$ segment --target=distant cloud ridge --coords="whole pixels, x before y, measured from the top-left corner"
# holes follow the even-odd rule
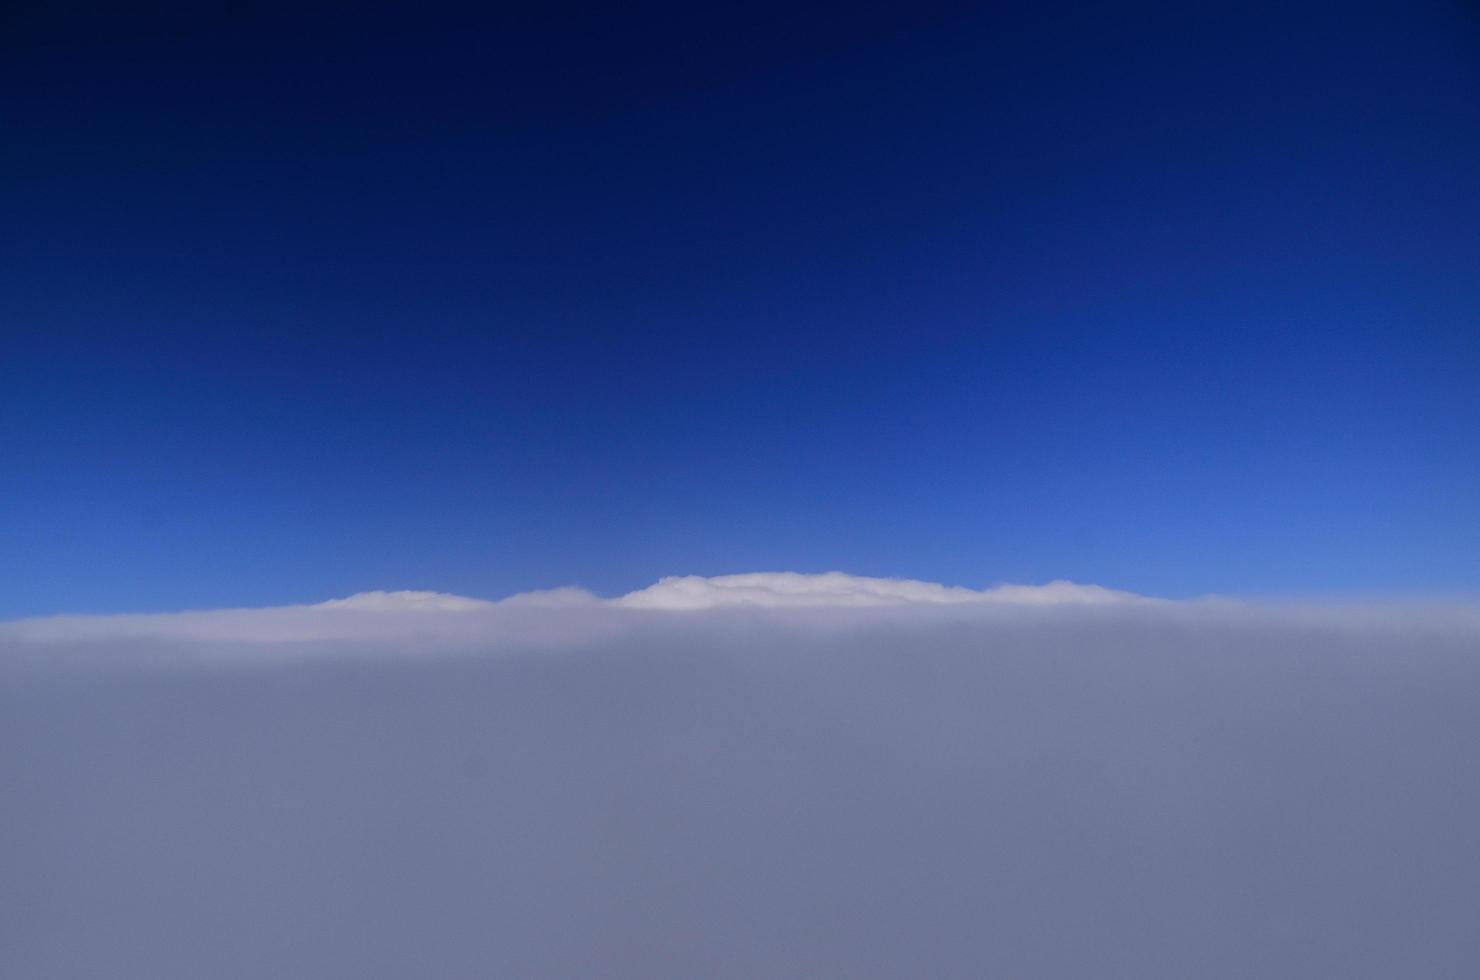
[[[850,607],[992,603],[1052,604],[1057,603],[1106,603],[1145,600],[1136,594],[1057,579],[1044,585],[999,585],[982,590],[915,580],[868,577],[835,571],[819,574],[769,572],[703,577],[694,575],[665,577],[656,584],[621,597],[615,603],[632,608],[691,610],[730,606],[797,607],[837,606]]]

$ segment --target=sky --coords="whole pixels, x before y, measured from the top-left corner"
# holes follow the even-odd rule
[[[816,978],[1473,978],[1480,882],[1480,219],[1480,13],[1462,3],[1228,4],[855,3],[162,5],[145,11],[21,0],[0,13],[0,977],[28,978]]]
[[[9,148],[0,161],[0,617],[294,604],[376,590],[430,590],[484,597],[569,585],[618,596],[670,575],[836,571],[982,587],[1065,579],[1160,596],[1459,593],[1480,582],[1480,183],[1480,18],[1459,3],[1073,5],[908,3],[449,7],[117,10],[23,2],[5,15],[0,110]]]

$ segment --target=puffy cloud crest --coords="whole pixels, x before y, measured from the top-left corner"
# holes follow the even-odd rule
[[[553,614],[554,609],[577,613],[606,613],[609,621],[630,611],[693,612],[731,608],[767,609],[894,608],[981,605],[1091,605],[1152,601],[1129,593],[1059,580],[1042,586],[1002,585],[981,591],[921,581],[864,577],[835,572],[820,574],[777,572],[704,577],[696,576],[667,577],[652,586],[607,600],[582,589],[569,587],[516,594],[496,601],[431,591],[370,591],[313,604],[263,608],[114,615],[63,615],[0,623],[0,637],[35,641],[164,636],[186,639],[260,642],[297,641],[412,634],[457,640],[538,639],[540,621],[552,637],[564,637],[573,620]]]
[[[6,647],[70,643],[99,646],[115,640],[172,640],[189,643],[260,644],[350,644],[344,651],[414,642],[416,649],[432,651],[509,646],[560,647],[660,621],[678,625],[735,616],[778,616],[834,627],[865,624],[883,616],[925,619],[1128,616],[1239,622],[1277,621],[1343,629],[1388,625],[1480,632],[1480,605],[1458,602],[1445,605],[1265,603],[1210,598],[1173,601],[1059,579],[1042,585],[1002,584],[979,590],[924,581],[826,573],[767,572],[716,576],[674,576],[618,597],[604,598],[574,587],[520,593],[496,601],[431,591],[369,591],[313,604],[144,614],[64,615],[0,622],[0,654]]]
[[[1002,603],[1038,605],[1059,604],[1095,604],[1146,600],[1143,596],[1059,579],[1041,586],[1021,585],[999,585],[981,591],[916,580],[865,577],[835,571],[821,574],[786,572],[738,574],[712,577],[686,576],[665,577],[656,584],[614,600],[620,605],[633,608],[688,610],[735,606],[784,607],[846,607]]]

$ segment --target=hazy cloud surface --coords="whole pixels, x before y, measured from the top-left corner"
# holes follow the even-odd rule
[[[1480,956],[1480,621],[1472,604],[1313,605],[1155,600],[1072,583],[970,590],[918,582],[783,573],[669,580],[613,600],[570,589],[488,601],[431,593],[371,593],[311,606],[140,616],[73,616],[0,623],[0,976],[32,978],[777,977],[1472,978]]]

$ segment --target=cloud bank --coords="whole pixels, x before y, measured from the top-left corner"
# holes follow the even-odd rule
[[[972,590],[836,574],[672,578],[619,598],[562,589],[490,601],[423,592],[375,592],[306,606],[138,616],[69,616],[0,623],[0,976],[45,978],[881,977],[1471,977],[1480,954],[1473,912],[1480,895],[1480,624],[1472,605],[1165,601],[1066,583]]]
[[[1124,602],[1142,599],[1134,594],[1060,580],[1039,586],[1001,585],[981,591],[920,581],[866,577],[834,572],[814,575],[785,572],[741,574],[712,577],[690,576],[663,578],[659,583],[614,600],[618,605],[635,608],[690,610],[732,606],[777,607],[866,607],[879,606],[1000,603],[1047,604]]]
[[[1216,598],[1169,600],[1061,580],[1039,585],[1003,584],[980,590],[923,581],[866,577],[837,572],[819,574],[776,572],[715,576],[674,576],[621,596],[606,599],[575,587],[521,593],[495,601],[430,591],[375,591],[304,605],[144,614],[55,616],[0,622],[0,650],[40,649],[47,645],[99,645],[128,640],[175,640],[206,644],[340,644],[340,652],[366,652],[413,640],[426,651],[566,645],[645,622],[643,614],[689,614],[667,621],[674,629],[729,615],[791,615],[791,622],[845,629],[893,618],[942,622],[969,619],[1095,618],[1242,623],[1303,623],[1329,628],[1379,628],[1385,624],[1402,629],[1480,631],[1480,605],[1473,603],[1263,603]]]
[[[1095,606],[1153,601],[1129,593],[1059,580],[1039,586],[1003,585],[977,590],[912,580],[873,578],[840,573],[808,574],[781,572],[702,577],[667,577],[648,587],[608,600],[576,587],[525,593],[495,601],[427,591],[372,591],[313,604],[266,608],[116,615],[65,615],[0,623],[0,641],[61,642],[150,637],[204,641],[257,643],[419,637],[435,646],[438,640],[458,645],[471,642],[529,641],[538,639],[542,625],[553,642],[564,642],[573,621],[620,623],[625,611],[690,612],[731,609],[768,610],[895,609],[938,607]]]

